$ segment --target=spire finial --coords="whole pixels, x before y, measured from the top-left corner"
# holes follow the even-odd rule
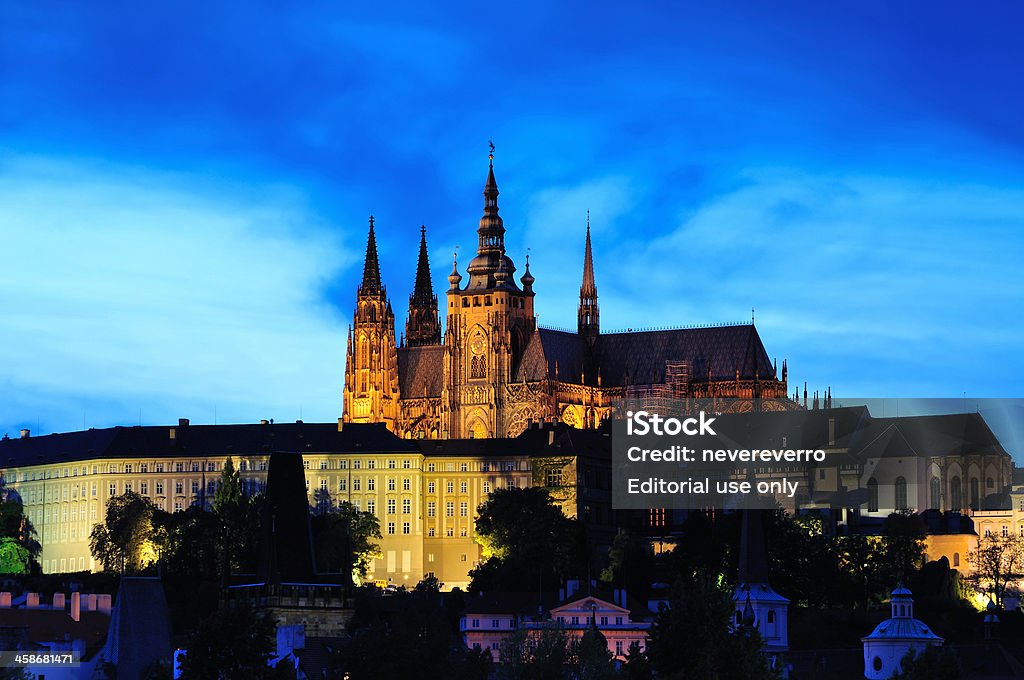
[[[494,156],[495,146],[492,139],[489,139],[489,163],[493,166],[493,160]]]
[[[755,309],[753,306],[751,309],[751,322],[752,326],[754,323],[755,313]]]

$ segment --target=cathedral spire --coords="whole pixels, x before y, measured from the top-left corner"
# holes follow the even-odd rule
[[[432,345],[441,343],[440,323],[436,296],[433,292],[430,274],[425,226],[421,226],[421,238],[414,290],[409,299],[409,309],[406,324],[405,342],[410,346]]]
[[[590,212],[588,209],[583,276],[580,292],[580,301],[578,309],[578,332],[592,342],[600,332],[599,319],[598,294],[594,274],[590,227]]]
[[[480,221],[478,231],[479,239],[478,254],[482,255],[490,253],[504,254],[504,237],[505,231],[502,218],[498,214],[498,197],[499,193],[493,169],[494,144],[490,141],[489,168],[484,191],[485,204],[483,216]]]
[[[359,295],[379,295],[382,289],[374,226],[374,218],[371,214],[369,218],[369,231],[366,250],[362,283],[359,288]]]

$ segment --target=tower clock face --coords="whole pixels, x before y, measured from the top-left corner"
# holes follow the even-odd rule
[[[482,334],[478,333],[472,337],[470,344],[470,350],[475,355],[480,355],[484,352],[485,346],[485,340]]]

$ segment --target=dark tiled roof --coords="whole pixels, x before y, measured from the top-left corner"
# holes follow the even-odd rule
[[[165,456],[212,456],[269,453],[274,451],[319,453],[330,452],[399,452],[416,450],[411,443],[392,434],[383,423],[367,424],[347,423],[339,433],[337,423],[279,423],[267,425],[207,425],[118,427],[5,440],[0,440],[0,467],[24,466],[101,458],[136,457],[140,455]],[[174,440],[169,436],[172,428],[176,434]]]
[[[762,379],[775,375],[772,366],[754,325],[730,326],[604,334],[600,336],[597,344],[598,360],[604,385],[639,385],[662,383],[665,378],[665,365],[667,361],[689,361],[691,365],[690,373],[694,381],[705,381],[710,367],[713,380],[734,379],[737,367],[743,380],[753,379],[758,371]]]
[[[872,458],[916,455],[949,456],[976,454],[987,454],[1008,455],[980,413],[960,413],[939,415],[886,418],[875,418],[859,435],[860,441],[856,447],[863,456]]]
[[[415,398],[426,396],[431,397],[440,396],[442,387],[444,348],[441,344],[412,347],[405,347],[397,349],[398,363],[398,371],[401,396],[406,399]]]
[[[750,380],[758,374],[763,378],[774,377],[774,370],[754,325],[745,325],[601,334],[596,342],[594,358],[605,386],[642,385],[664,383],[666,362],[690,361],[690,374],[694,381],[706,381],[709,369],[714,380],[732,380],[739,368],[741,379]],[[539,328],[528,344],[516,375],[517,380],[539,380],[546,376],[555,377],[556,369],[558,379],[568,382],[581,382],[583,372],[588,363],[587,348],[582,338],[575,332]],[[587,376],[589,383],[595,376]]]
[[[63,641],[66,635],[70,635],[71,639],[82,639],[86,644],[85,658],[91,658],[103,644],[107,634],[111,619],[105,614],[98,612],[81,612],[80,621],[75,622],[65,610],[12,608],[0,610],[0,628],[14,630],[23,629],[29,642],[35,643]]]

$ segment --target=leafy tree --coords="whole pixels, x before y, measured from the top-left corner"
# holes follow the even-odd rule
[[[22,500],[16,490],[7,488],[4,477],[0,474],[0,573],[28,573],[40,554],[41,548],[36,537],[36,532],[31,522],[25,515]]]
[[[181,664],[183,680],[233,680],[237,678],[253,678],[259,680],[282,680],[295,677],[294,668],[286,661],[273,668],[267,665],[276,648],[275,622],[267,611],[255,611],[246,607],[227,607],[218,610],[202,622],[190,638],[186,646],[187,653]]]
[[[108,499],[104,523],[95,526],[89,538],[91,552],[102,564],[105,570],[118,570],[123,573],[140,571],[155,560],[157,555],[153,520],[156,508],[149,499],[130,490]]]
[[[341,501],[328,512],[314,515],[311,524],[318,569],[325,572],[337,572],[350,567],[354,582],[360,583],[367,577],[373,559],[379,556],[379,540],[381,536],[379,520],[373,513],[361,511],[347,501]]]
[[[637,536],[621,529],[613,540],[608,552],[608,564],[600,573],[600,580],[611,587],[622,587],[635,596],[642,597],[653,580],[655,566],[653,556],[644,541]]]
[[[579,569],[579,557],[583,552],[580,545],[582,537],[579,524],[565,516],[546,490],[538,487],[520,488],[497,489],[479,508],[476,524],[476,540],[481,546],[486,562],[470,572],[472,578],[471,591],[488,590],[522,590],[525,583],[529,588],[555,583],[559,578]]]
[[[226,580],[232,569],[238,569],[242,567],[247,546],[251,545],[254,537],[248,529],[254,524],[251,499],[244,494],[239,473],[235,467],[232,458],[228,457],[222,470],[220,480],[215,492],[211,508],[220,528],[221,538],[218,543],[220,555],[219,563],[222,580]]]
[[[572,647],[573,659],[575,667],[574,677],[580,680],[610,680],[615,677],[615,669],[612,663],[612,654],[608,651],[607,640],[597,627],[592,624]]]
[[[930,645],[926,650],[918,654],[912,649],[902,658],[900,666],[903,672],[898,672],[893,676],[893,680],[959,680],[963,677],[957,658],[950,649]]]
[[[888,565],[886,579],[892,584],[906,581],[922,566],[927,528],[919,515],[909,510],[888,515],[883,528],[883,542],[884,564]]]
[[[570,664],[570,657],[568,637],[564,630],[555,626],[550,626],[530,635],[522,628],[506,636],[500,645],[499,657],[501,662],[497,677],[512,680],[554,680],[566,677]]]
[[[887,566],[877,538],[858,534],[851,534],[836,538],[836,544],[842,587],[840,591],[846,594],[846,604],[850,606],[859,606],[866,609],[882,597],[896,584],[887,582]]]
[[[679,579],[673,586],[669,607],[663,607],[649,633],[648,656],[657,676],[666,678],[767,679],[776,677],[761,650],[762,643],[757,631],[744,628],[735,629],[731,623],[733,607],[732,594],[720,577],[702,571]]]
[[[649,680],[653,677],[653,673],[649,659],[646,653],[642,651],[639,643],[634,641],[630,646],[628,650],[625,662],[621,670],[621,675],[627,680]]]
[[[974,571],[974,578],[982,588],[991,594],[997,607],[1001,609],[1003,605],[1003,599],[1015,577],[1024,570],[1024,539],[1012,533],[1005,537],[988,534],[979,539],[979,548],[969,554],[969,559]]]

